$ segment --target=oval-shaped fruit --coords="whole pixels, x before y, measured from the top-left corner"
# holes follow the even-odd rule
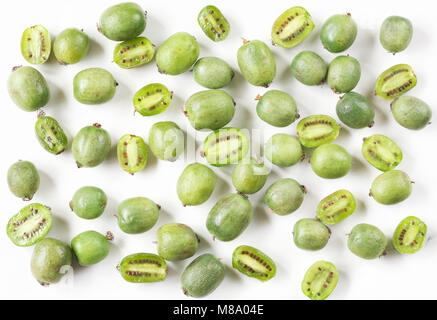
[[[40,284],[45,285],[58,283],[62,278],[71,269],[73,254],[71,248],[65,243],[59,240],[51,238],[46,238],[39,242],[35,247],[32,254],[31,263],[31,270],[33,275]]]
[[[301,249],[314,251],[323,249],[327,244],[330,238],[331,234],[330,229],[321,222],[314,219],[305,218],[298,221],[295,225],[293,231],[293,239],[296,246]]]
[[[248,226],[251,220],[253,213],[251,202],[244,196],[239,194],[229,194],[218,201],[209,213],[206,224],[208,230],[216,239],[223,241],[232,241],[242,234]]]
[[[338,124],[332,117],[325,115],[314,115],[305,118],[300,121],[297,126],[297,135],[302,145],[308,148],[315,148],[320,146],[324,144],[332,142],[337,139],[341,128]]]
[[[68,146],[68,139],[59,123],[53,118],[40,113],[38,116],[38,120],[35,124],[35,130],[36,136],[39,142],[44,149],[49,152],[53,154],[58,155],[65,151]]]
[[[382,171],[387,171],[391,170],[395,168],[401,163],[403,156],[401,149],[390,139],[383,135],[376,134],[368,138],[365,138],[363,143],[362,150],[362,154],[369,164]]]
[[[15,67],[9,77],[8,82],[8,92],[13,102],[21,109],[28,112],[36,111],[47,104],[50,98],[50,91],[45,78],[39,71],[32,67],[24,66],[26,67]]]
[[[337,115],[342,122],[350,128],[359,129],[367,127],[372,127],[374,123],[375,112],[373,106],[369,100],[365,97],[360,94],[353,92],[348,92],[343,96],[337,104],[336,109]]]
[[[71,209],[78,217],[89,220],[98,218],[102,215],[106,207],[108,200],[106,195],[104,191],[99,188],[91,186],[86,186],[77,190],[69,204]]]
[[[107,157],[110,151],[111,145],[111,139],[107,131],[101,128],[101,124],[95,124],[92,126],[87,126],[81,129],[75,137],[74,137],[72,145],[72,152],[78,167],[95,167],[102,163]]]
[[[278,90],[270,90],[263,95],[258,101],[256,110],[259,117],[264,121],[268,123],[273,126],[280,127],[285,127],[293,123],[297,119],[298,115],[297,105],[295,101],[290,95],[285,92]]]
[[[117,45],[114,50],[113,54],[113,58],[114,62],[122,68],[128,69],[140,66],[149,63],[153,58],[155,54],[155,48],[151,41],[145,37],[138,37],[133,39],[125,41]]]
[[[418,130],[423,128],[430,123],[432,115],[432,111],[428,104],[420,99],[410,96],[402,96],[395,99],[391,104],[391,109],[394,119],[402,126],[408,129],[414,130]]]
[[[355,40],[357,35],[357,26],[350,14],[338,14],[330,17],[323,25],[320,34],[320,38],[325,49],[333,53],[337,53],[342,52],[349,48]]]
[[[146,167],[148,158],[148,150],[146,145],[144,141],[141,137],[129,134],[126,134],[120,138],[117,147],[117,155],[119,163],[122,169],[127,172],[133,175],[135,173],[142,171]]]
[[[349,237],[348,242],[348,247],[352,253],[364,259],[374,259],[379,257],[383,254],[386,249],[387,245],[387,240],[383,232],[376,227],[372,225],[366,224],[357,224],[352,230]]]
[[[373,181],[370,192],[371,196],[378,202],[382,204],[389,205],[398,203],[403,201],[409,197],[412,191],[412,184],[411,180],[408,175],[404,172],[399,170],[391,170],[380,175]]]
[[[232,183],[239,193],[246,194],[253,194],[257,192],[263,188],[267,180],[269,173],[269,169],[263,164],[252,158],[246,158],[235,166],[232,173]]]
[[[151,229],[156,223],[159,217],[159,213],[160,207],[156,203],[149,199],[144,197],[138,197],[125,200],[119,205],[118,210],[118,225],[122,231],[128,234],[138,234],[143,233]]]
[[[195,38],[190,34],[185,32],[178,32],[169,37],[159,48],[156,55],[156,61],[159,72],[171,75],[177,75],[186,72],[195,63],[198,58],[200,49],[199,50],[199,45]]]
[[[185,113],[189,120],[192,127],[198,130],[205,129],[216,130],[221,128],[228,124],[233,119],[235,112],[235,102],[231,96],[226,92],[222,90],[205,90],[194,94],[185,102]]]
[[[97,263],[105,259],[109,252],[109,245],[108,241],[113,241],[113,236],[109,231],[105,236],[95,231],[86,231],[81,233],[72,239],[71,243],[71,247],[78,261],[81,266],[89,266]]]
[[[219,89],[224,87],[228,85],[232,80],[234,76],[234,72],[227,62],[219,58],[215,57],[205,57],[198,60],[195,64],[193,68],[193,75],[196,82],[202,86],[211,89]]]
[[[326,261],[318,261],[311,266],[306,273],[302,282],[302,291],[306,296],[312,300],[325,300],[332,292],[335,288],[337,284],[339,275],[338,276],[338,271],[334,264]]]
[[[158,254],[167,261],[178,261],[187,259],[193,256],[197,252],[199,239],[194,231],[189,226],[178,223],[162,225],[158,230],[157,235]]]
[[[253,247],[245,245],[243,245],[236,248],[233,253],[232,258],[232,266],[240,272],[249,277],[255,278],[261,281],[267,281],[273,278],[276,274],[276,266],[274,262],[271,258],[261,251]]]
[[[268,141],[265,147],[265,151],[264,152],[269,161],[278,166],[282,167],[286,167],[293,166],[301,160],[303,156],[303,152],[302,147],[299,141],[296,137],[286,134],[274,134]]]
[[[318,85],[324,82],[326,78],[328,70],[328,65],[319,55],[314,52],[310,51],[301,51],[293,60],[290,69],[295,78],[303,84],[311,86]]]
[[[327,179],[335,179],[340,178],[344,176],[350,171],[351,167],[352,160],[350,154],[342,147],[338,145],[334,144],[326,144],[317,148],[313,153],[311,157],[311,165],[314,172],[320,177]]]
[[[52,226],[53,220],[50,208],[38,203],[34,203],[25,207],[10,219],[7,226],[7,235],[14,244],[21,247],[31,246],[45,238]]]
[[[277,214],[282,216],[290,214],[296,211],[301,205],[304,199],[305,188],[295,180],[290,178],[285,178],[279,180],[270,186],[266,192],[264,201],[271,211]]]
[[[107,8],[101,15],[99,25],[99,31],[107,38],[114,41],[124,41],[132,39],[140,35],[146,29],[146,15],[142,8],[138,4],[131,2],[125,2]]]
[[[258,40],[248,41],[250,42],[245,41],[244,45],[239,48],[237,56],[239,67],[245,79],[251,84],[255,86],[261,86],[268,87],[275,77],[276,75],[276,64],[275,59],[270,49],[264,42]]]
[[[199,25],[207,37],[216,42],[220,41],[225,40],[229,33],[230,29],[230,24],[218,8],[212,5],[208,5],[201,10],[197,18]]]
[[[176,123],[169,121],[163,122],[158,122],[154,124],[150,130],[149,135],[149,146],[154,156],[161,160],[170,161],[172,162],[177,160],[180,155],[184,152],[185,148],[185,134],[179,127]]]
[[[413,27],[411,22],[406,18],[398,16],[390,16],[384,20],[380,30],[380,42],[383,47],[388,51],[392,53],[396,53],[402,51],[406,49],[410,43],[413,35]]]
[[[9,167],[7,175],[7,182],[10,190],[15,196],[24,200],[25,201],[30,201],[39,188],[40,182],[40,177],[38,172],[35,166],[31,162],[27,161],[18,161]]]
[[[302,7],[295,6],[287,10],[276,19],[273,25],[271,33],[272,41],[274,45],[278,45],[284,48],[291,48],[297,45],[306,39],[312,32],[315,26],[311,18],[311,15]]]
[[[422,248],[427,232],[427,227],[425,223],[418,218],[413,216],[409,216],[400,222],[395,231],[392,239],[395,249],[399,252],[405,254],[412,254],[418,252]]]
[[[417,83],[417,78],[411,66],[404,64],[398,64],[388,69],[381,74],[378,78],[376,84],[376,94],[386,100],[391,100],[401,96],[415,87]]]
[[[40,64],[44,63],[49,59],[51,52],[51,38],[49,33],[46,28],[41,25],[36,25],[28,28],[23,32],[21,43],[21,52],[23,56],[26,61],[32,64]]]
[[[61,32],[56,38],[54,42],[53,51],[57,60],[61,64],[74,64],[80,62],[88,53],[90,46],[90,41],[87,35],[81,30],[74,28],[70,28]]]
[[[154,254],[148,253],[138,253],[127,256],[123,259],[118,267],[120,273],[124,280],[128,282],[135,283],[144,283],[157,282],[165,280],[167,273],[167,265],[165,260],[159,256]]]
[[[205,297],[213,292],[220,285],[224,278],[225,274],[225,266],[216,258],[210,254],[203,254],[192,261],[185,269],[181,277],[182,288],[185,295],[197,298]]]
[[[81,71],[74,77],[73,84],[74,97],[75,97],[77,101],[83,104],[92,105],[102,104],[111,100],[114,96],[116,92],[117,83],[111,73],[101,68],[90,68]]]
[[[137,112],[144,116],[151,116],[159,114],[165,111],[170,105],[171,100],[174,92],[170,92],[167,87],[161,84],[157,83],[152,83],[138,90],[133,99],[133,104]]]
[[[209,164],[218,167],[226,166],[237,163],[249,152],[250,144],[249,138],[247,136],[241,129],[228,127],[226,128],[220,129],[213,132],[205,139],[203,146],[203,152]]]
[[[337,56],[331,63],[328,70],[327,82],[331,89],[336,93],[345,93],[350,91],[354,89],[357,85],[361,77],[361,68],[360,64],[357,59],[349,56]]]
[[[356,209],[357,204],[355,198],[352,193],[347,190],[339,190],[329,195],[320,201],[317,210],[317,217],[324,223],[330,225],[334,225],[344,220],[354,213]]]
[[[177,193],[180,200],[184,206],[194,206],[202,204],[208,200],[214,190],[216,183],[216,175],[211,169],[204,165],[199,163],[194,163],[187,166],[179,178],[177,184]]]

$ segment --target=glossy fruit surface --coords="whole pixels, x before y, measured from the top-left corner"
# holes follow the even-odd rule
[[[102,215],[107,205],[108,200],[106,195],[104,191],[99,188],[91,186],[86,186],[77,190],[74,195],[70,203],[70,207],[73,212],[79,217],[85,219],[96,219]]]
[[[312,300],[324,300],[332,293],[336,286],[338,281],[339,276],[338,271],[334,264],[326,261],[318,261],[311,266],[306,273],[302,282],[302,291],[306,296]]]
[[[276,276],[276,266],[274,262],[271,258],[261,251],[253,247],[245,245],[243,245],[236,248],[233,253],[232,258],[232,267],[248,277],[254,278],[264,282],[269,280]]]
[[[349,127],[355,129],[359,129],[373,126],[374,122],[375,112],[374,108],[370,101],[365,97],[360,94],[353,92],[347,92],[341,99],[337,104],[336,109],[337,115],[342,122]]]
[[[208,5],[201,10],[198,16],[197,20],[199,25],[207,37],[216,42],[222,41],[226,39],[230,31],[230,24],[220,10],[216,7],[212,5]]]

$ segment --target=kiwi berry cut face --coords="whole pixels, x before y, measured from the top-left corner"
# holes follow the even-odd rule
[[[362,153],[363,157],[367,160],[367,162],[379,170],[386,172],[395,168],[401,163],[403,156],[401,149],[390,139],[383,135],[377,134],[365,139],[362,148]]]
[[[276,266],[273,260],[264,253],[254,247],[243,245],[236,248],[233,253],[232,260],[232,265],[234,269],[236,269],[243,274],[249,277],[257,279],[264,282],[269,280],[273,278],[276,274]]]
[[[336,286],[338,281],[339,276],[338,271],[334,264],[326,261],[318,261],[311,266],[306,273],[302,282],[302,291],[306,296],[312,300],[324,300],[332,293]]]
[[[388,69],[381,74],[378,78],[376,84],[376,94],[386,100],[392,100],[400,96],[409,91],[415,87],[417,83],[417,78],[411,66],[404,64],[398,64]]]
[[[354,213],[356,209],[357,204],[355,198],[351,192],[347,190],[339,190],[329,195],[320,201],[317,210],[317,216],[320,220],[326,224],[330,225],[334,225],[344,220]]]
[[[308,148],[315,148],[323,144],[332,142],[337,139],[341,128],[338,124],[332,117],[325,115],[313,115],[305,118],[300,121],[297,126],[297,135],[302,145]]]
[[[393,237],[393,244],[396,250],[401,253],[406,254],[412,254],[418,252],[422,248],[427,232],[427,227],[425,223],[418,218],[413,216],[409,216],[400,222],[395,231]]]

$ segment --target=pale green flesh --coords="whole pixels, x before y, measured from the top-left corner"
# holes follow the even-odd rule
[[[39,224],[41,221],[41,216],[38,214],[34,214],[30,216],[29,216],[26,221],[13,229],[19,234],[21,234],[21,237],[24,239],[23,235],[26,233],[31,237],[35,235],[39,236],[39,235],[45,231],[46,227],[40,228]]]
[[[288,40],[292,35],[294,32],[295,36],[295,37],[299,35],[304,32],[305,27],[306,29],[307,17],[303,15],[298,16],[300,17],[295,18],[285,26],[282,30],[280,40],[284,41]],[[296,32],[300,29],[304,29],[299,33]]]
[[[320,137],[323,137],[331,135],[334,131],[332,127],[333,126],[322,124],[317,124],[317,125],[306,127],[310,130],[303,130],[301,136],[303,136],[305,140],[309,140],[316,139]]]
[[[327,269],[322,269],[322,271],[317,272],[314,277],[309,286],[310,289],[314,296],[315,294],[316,296],[316,292],[319,292],[322,296],[324,291],[328,289],[324,287],[324,285],[329,283],[330,275],[330,271],[326,270]]]
[[[35,28],[30,28],[26,31],[28,32],[27,37],[31,39],[32,40],[25,40],[29,42],[31,42],[27,44],[33,49],[33,52],[29,52],[29,54],[32,54],[32,57],[27,56],[31,63],[36,64],[38,64],[40,60],[47,61],[48,58],[47,53],[47,47],[45,52],[42,51],[42,42],[44,41],[41,37],[41,33],[46,32],[46,31],[41,29],[37,27],[33,27]]]
[[[140,159],[138,158],[141,157],[144,161],[144,157],[142,153],[139,153],[139,149],[138,144],[139,144],[135,138],[132,138],[128,143],[126,147],[127,158],[130,159]],[[136,163],[128,162],[128,165],[126,166],[128,170],[133,170],[137,169],[137,166],[142,162],[139,160]]]
[[[392,76],[388,79],[386,80],[382,86],[382,91],[385,92],[389,92],[395,89],[399,88],[410,81],[412,77],[411,73],[409,70],[405,69],[406,70],[402,72]]]
[[[212,14],[208,13],[207,13],[205,17],[212,26],[216,31],[222,33],[221,30],[222,30],[217,22],[215,17]]]
[[[264,266],[256,260],[247,255],[239,255],[238,259],[238,263],[242,266],[246,265],[248,266],[256,272],[253,273],[263,276],[267,275],[265,266]]]
[[[237,139],[234,138],[229,141],[217,143],[214,147],[210,147],[208,150],[208,159],[215,159],[219,163],[224,160],[227,160],[228,158],[233,159],[238,158],[239,152],[241,152],[243,142],[242,141],[241,136]]]
[[[336,198],[338,199],[335,199],[333,204],[328,206],[327,204],[327,208],[323,210],[323,213],[327,214],[328,209],[331,214],[330,216],[326,215],[327,220],[328,219],[331,219],[335,217],[335,216],[345,212],[344,209],[348,207],[349,205],[349,200],[347,199],[342,198],[340,199]]]
[[[128,270],[124,270],[124,273],[129,276],[128,272],[140,273],[142,273],[137,276],[148,274],[156,276],[162,276],[166,274],[165,269],[154,264],[129,264],[129,268]]]
[[[405,234],[403,239],[402,242],[404,246],[410,246],[415,245],[414,241],[418,239],[420,229],[418,224],[412,225],[410,224],[408,229]]]

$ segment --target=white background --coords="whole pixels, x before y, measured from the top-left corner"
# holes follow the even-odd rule
[[[410,2],[395,0],[373,2],[351,1],[234,1],[138,1],[148,13],[148,23],[144,35],[158,45],[174,32],[185,31],[194,35],[200,43],[200,56],[222,57],[238,72],[236,52],[242,43],[241,38],[262,40],[270,44],[270,31],[274,20],[284,11],[294,5],[302,5],[312,14],[316,28],[306,41],[293,49],[273,48],[279,72],[270,88],[285,90],[295,98],[302,116],[322,113],[336,117],[334,108],[339,98],[326,86],[308,87],[296,82],[289,70],[289,64],[297,53],[305,49],[314,50],[329,62],[336,56],[322,49],[319,37],[321,25],[330,15],[350,12],[359,27],[357,40],[346,53],[357,58],[363,67],[361,81],[355,90],[371,99],[376,109],[376,125],[371,129],[354,130],[344,129],[337,141],[353,155],[353,166],[349,176],[336,180],[323,180],[315,175],[306,161],[288,169],[275,168],[263,190],[250,198],[254,208],[253,222],[242,236],[230,243],[214,242],[205,227],[205,220],[210,209],[219,198],[233,191],[230,178],[232,168],[214,169],[220,179],[210,201],[198,207],[183,208],[177,198],[176,185],[177,178],[188,163],[181,159],[174,163],[159,162],[151,156],[147,169],[133,177],[120,169],[115,156],[115,144],[123,134],[130,133],[147,138],[150,127],[157,121],[173,120],[186,129],[187,122],[181,111],[184,101],[192,94],[203,89],[194,81],[190,72],[177,76],[160,75],[154,62],[134,70],[124,70],[112,63],[112,51],[116,44],[97,33],[96,24],[103,9],[119,1],[61,1],[50,0],[29,1],[15,0],[3,5],[0,22],[2,31],[1,70],[1,133],[0,182],[1,202],[0,226],[5,230],[8,219],[26,204],[9,192],[6,182],[7,167],[19,159],[33,161],[41,174],[41,186],[34,199],[53,208],[54,224],[49,236],[68,242],[78,233],[91,229],[102,232],[110,230],[116,235],[110,254],[104,262],[88,268],[75,267],[74,278],[69,283],[43,288],[32,277],[29,265],[33,248],[20,248],[13,245],[4,232],[0,232],[0,298],[83,299],[184,299],[180,286],[180,274],[190,260],[169,264],[169,275],[164,283],[136,285],[125,282],[114,268],[125,255],[139,252],[156,252],[155,240],[157,228],[165,223],[180,222],[190,225],[202,238],[199,254],[210,252],[221,258],[227,268],[226,279],[208,299],[306,299],[300,288],[302,278],[309,265],[324,258],[335,263],[340,273],[340,280],[330,299],[366,299],[437,298],[435,270],[437,259],[437,240],[428,241],[420,252],[412,256],[401,256],[390,247],[386,257],[370,261],[362,260],[347,250],[346,235],[357,223],[370,223],[379,227],[389,239],[398,223],[408,215],[415,215],[427,222],[430,237],[434,237],[437,228],[436,199],[436,126],[432,125],[417,133],[403,128],[392,119],[388,102],[372,95],[375,79],[386,68],[399,63],[410,63],[418,76],[418,86],[409,94],[422,98],[434,107],[436,103],[435,74],[437,68],[435,3],[431,1]],[[89,56],[77,65],[60,66],[53,60],[37,67],[47,78],[52,94],[49,104],[44,110],[60,122],[70,139],[84,126],[97,122],[110,132],[113,142],[111,157],[96,169],[77,169],[70,150],[57,157],[47,153],[39,145],[34,135],[35,113],[27,113],[17,108],[8,97],[6,82],[11,68],[16,65],[27,65],[20,52],[20,40],[24,28],[40,23],[49,30],[53,38],[67,27],[83,28],[93,41]],[[362,138],[376,133],[384,134],[395,140],[403,150],[404,158],[398,168],[407,172],[416,183],[411,197],[403,203],[392,206],[382,206],[367,196],[371,182],[380,172],[366,163],[360,154]],[[316,252],[305,252],[294,246],[291,235],[294,222],[305,217],[314,217],[319,199],[341,188],[351,189],[359,202],[355,215],[332,228],[333,234],[327,248]],[[85,106],[75,101],[72,92],[72,79],[77,72],[88,67],[102,67],[111,71],[120,84],[114,99],[105,105]],[[121,233],[113,216],[122,200],[135,196],[147,196],[163,207],[158,223],[151,231],[140,235],[129,235]],[[254,97],[267,89],[250,86],[238,73],[227,90],[238,103],[236,115],[230,125],[239,127],[264,129],[265,140],[276,132],[295,133],[296,123],[282,130],[269,126],[256,117]],[[283,217],[272,215],[262,203],[265,189],[280,177],[293,177],[310,190],[301,208],[293,214]],[[231,256],[234,248],[242,244],[252,245],[269,254],[277,263],[277,276],[266,284],[246,277],[231,269]],[[175,92],[175,97],[167,112],[151,118],[133,115],[132,97],[137,90],[152,82],[162,82]],[[378,42],[379,28],[385,17],[396,14],[408,17],[414,25],[414,36],[408,50],[393,56],[385,51]],[[95,221],[81,220],[69,211],[68,203],[76,190],[83,185],[96,185],[108,194],[109,204],[103,216]],[[232,25],[230,35],[224,42],[214,43],[203,34],[196,19],[201,7],[216,3]],[[206,133],[197,138],[199,146]]]

